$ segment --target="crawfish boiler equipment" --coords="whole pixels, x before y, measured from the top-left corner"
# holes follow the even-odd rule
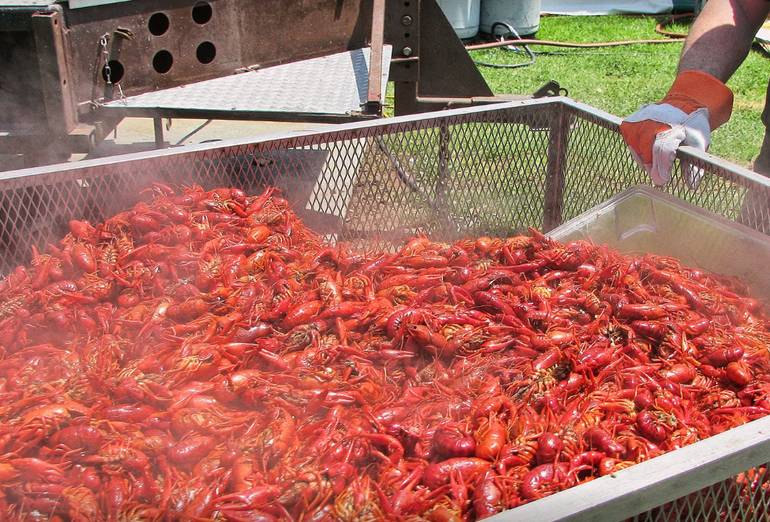
[[[0,0],[0,154],[24,166],[61,161],[74,152],[88,153],[126,116],[154,118],[156,146],[164,147],[162,118],[181,118],[337,122],[378,118],[382,113],[387,81],[394,82],[395,114],[409,114],[458,106],[498,101],[434,0],[259,0],[69,0]],[[559,91],[548,87],[534,97]],[[478,0],[472,0],[476,7],[474,24],[478,24]]]
[[[332,130],[161,150],[124,156],[8,172],[0,176],[0,268],[6,273],[18,263],[29,262],[31,245],[41,246],[64,235],[69,219],[101,220],[136,203],[140,190],[156,179],[171,184],[199,184],[206,188],[233,186],[254,194],[267,185],[279,185],[305,223],[332,239],[363,247],[392,245],[419,232],[443,241],[465,236],[516,234],[531,226],[549,231],[625,191],[646,182],[646,174],[637,167],[620,136],[618,118],[566,98],[557,97],[339,125]],[[735,475],[770,462],[769,416],[620,471],[498,515],[496,520],[620,520],[632,517],[636,520],[743,520],[764,518],[770,498],[763,489],[748,491]],[[669,201],[684,201],[733,226],[737,220],[751,227],[752,241],[770,232],[770,180],[693,148],[680,148],[672,182],[665,189]],[[700,168],[704,175],[696,190],[688,187],[681,169]],[[626,226],[613,228],[611,219],[602,234],[623,234]],[[606,222],[584,217],[573,230],[589,230],[589,221]],[[754,481],[767,482],[765,468],[759,468]],[[613,201],[613,209],[623,207],[622,198]]]

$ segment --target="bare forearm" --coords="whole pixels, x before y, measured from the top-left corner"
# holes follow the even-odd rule
[[[710,0],[692,27],[683,49],[679,64],[679,72],[687,70],[698,70],[708,73],[725,82],[730,78],[749,52],[754,36],[770,11],[770,2],[766,0]]]

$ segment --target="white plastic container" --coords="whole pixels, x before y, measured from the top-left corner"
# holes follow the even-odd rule
[[[472,38],[477,35],[479,29],[481,0],[436,0],[446,17],[454,29],[458,37],[462,39]]]
[[[540,23],[541,0],[481,0],[480,27],[482,32],[491,34],[493,25],[498,22],[507,23],[521,36],[532,35],[538,31]],[[497,26],[495,30],[496,35],[504,34],[508,32],[504,27]]]

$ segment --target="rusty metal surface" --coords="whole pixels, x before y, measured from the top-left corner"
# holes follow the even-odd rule
[[[62,138],[77,126],[77,114],[74,97],[72,90],[72,83],[67,65],[67,50],[65,45],[63,17],[60,8],[49,12],[36,13],[32,17],[32,22],[37,52],[37,63],[40,74],[43,101],[48,121],[48,129],[57,137]]]
[[[435,0],[416,0],[412,2],[390,2],[386,19],[387,41],[394,46],[393,56],[395,61],[391,75],[396,84],[395,91],[395,113],[399,115],[430,111],[451,105],[440,100],[428,100],[432,98],[469,98],[491,97],[493,93],[465,49]]]
[[[457,97],[492,96],[493,93],[450,25],[435,0],[421,0],[421,17],[420,36],[430,47],[429,56],[423,51],[420,61],[419,86],[418,91],[420,96]]]
[[[36,129],[47,125],[43,102],[42,86],[39,70],[36,66],[37,58],[34,34],[28,31],[22,32],[0,32],[0,130],[23,134],[31,133]]]
[[[54,134],[56,139],[73,146],[73,150],[86,151],[115,125],[114,118],[99,111],[99,103],[105,98],[116,98],[228,75],[241,67],[251,65],[266,66],[363,47],[370,33],[371,9],[368,0],[305,0],[299,3],[279,0],[138,0],[82,9],[68,9],[68,3],[56,4],[52,1],[2,0],[0,6],[0,151],[25,152],[40,158],[39,143]],[[38,49],[32,22],[33,15],[62,10],[64,27],[61,37]],[[110,60],[113,84],[107,84],[104,65]],[[70,94],[76,109],[74,130],[69,114]],[[54,88],[53,76],[67,80],[67,88]],[[48,66],[54,66],[56,74],[52,75]]]
[[[366,112],[372,114],[381,114],[382,104],[384,97],[384,93],[380,87],[380,80],[384,69],[390,70],[383,62],[384,30],[385,18],[385,0],[373,0],[373,9],[371,29],[371,42],[370,46],[371,52],[369,63],[368,84],[367,100],[365,107]]]
[[[69,113],[70,97],[77,111],[74,123],[79,135],[64,135],[65,142],[89,145],[115,123],[103,115],[102,104],[109,101],[229,75],[242,68],[258,69],[368,46],[370,38],[378,50],[380,41],[393,45],[395,55],[415,59],[388,67],[396,84],[396,114],[412,113],[453,105],[435,100],[425,101],[425,97],[464,97],[470,103],[492,95],[434,0],[377,0],[377,11],[372,0],[305,0],[296,3],[283,0],[134,0],[78,9],[49,1],[3,0],[0,4],[0,47],[7,51],[0,55],[0,129],[22,138],[41,139],[54,129],[73,128]],[[38,50],[32,37],[32,14],[37,10],[45,12],[61,8],[65,27],[56,47]],[[222,110],[212,113],[174,107],[163,115],[216,117],[263,118],[274,116],[274,110],[236,111]],[[54,63],[60,80],[66,77],[68,86],[56,93],[46,65]],[[376,89],[369,93],[367,116],[379,114]],[[280,119],[301,120],[306,117],[317,120],[317,111],[291,113]],[[48,78],[43,86],[39,70],[28,67],[28,63],[39,63]],[[12,146],[10,140],[0,140],[0,148]],[[340,110],[322,121],[336,121]],[[84,141],[84,127],[95,129]]]
[[[107,103],[105,109],[118,111],[126,115],[152,115],[239,119],[252,119],[258,116],[262,118],[286,119],[292,116],[303,121],[327,118],[354,118],[359,116],[368,99],[369,89],[370,49],[365,48],[228,76],[170,89],[147,93]],[[381,57],[383,61],[376,88],[380,99],[385,99],[391,46],[384,46]]]
[[[393,46],[393,59],[391,63],[391,79],[396,82],[417,81],[418,67],[411,64],[399,63],[399,59],[403,56],[404,50],[408,48],[410,56],[415,57],[419,56],[420,49],[419,26],[420,0],[405,2],[397,0],[387,0],[385,14],[385,23],[384,27],[385,41]]]
[[[96,8],[67,10],[67,18],[78,101],[93,99],[93,85],[97,85],[97,93],[103,91],[104,81],[101,74],[104,61],[99,54],[99,41],[105,33],[113,40],[116,29],[125,29],[133,35],[132,39],[121,42],[119,55],[114,54],[109,58],[120,62],[124,70],[120,85],[126,95],[136,94],[230,74],[237,69],[249,65],[266,66],[363,46],[369,32],[370,14],[365,13],[365,1],[308,0],[300,3],[280,0],[212,0],[206,3],[210,8],[210,17],[201,24],[193,20],[193,7],[197,2],[189,0],[135,0],[131,2],[106,5]],[[212,44],[215,54],[209,63],[202,63],[196,52],[203,43]],[[170,69],[157,68],[158,52],[170,58]],[[152,20],[167,20],[167,25],[154,23],[151,27]]]
[[[103,69],[106,62],[112,60],[122,72],[115,81],[126,96],[230,74],[243,66],[268,66],[363,47],[370,34],[371,10],[369,1],[307,0],[299,3],[280,0],[213,0],[201,2],[194,0],[134,0],[84,9],[67,9],[67,3],[62,5],[66,25],[67,55],[73,89],[83,118],[87,119],[91,111],[90,102],[108,95],[120,96],[106,85]],[[17,31],[31,29],[30,16],[36,9],[45,9],[54,2],[6,1],[0,7],[0,22]],[[193,17],[199,3],[211,10],[204,19]],[[99,42],[106,35],[109,52],[106,58]]]

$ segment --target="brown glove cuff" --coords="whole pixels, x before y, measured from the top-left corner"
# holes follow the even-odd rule
[[[715,129],[730,119],[733,103],[733,93],[727,86],[718,79],[708,73],[692,70],[687,70],[678,75],[662,103],[668,103],[681,109],[686,113],[690,113],[699,108],[704,107],[709,110],[709,121],[711,129]]]

